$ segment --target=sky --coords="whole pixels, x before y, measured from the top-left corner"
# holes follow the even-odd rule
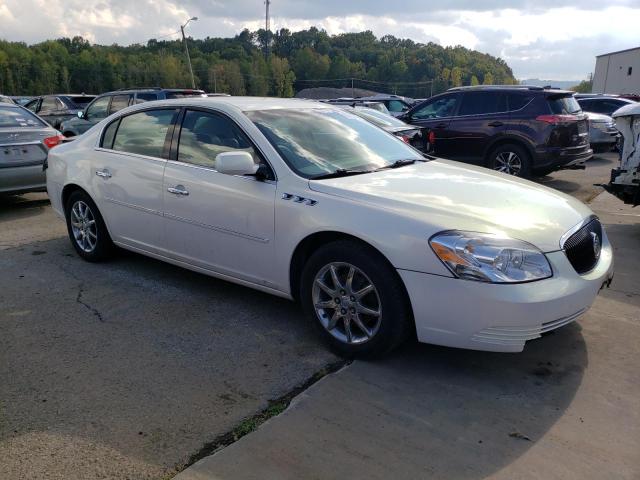
[[[536,78],[556,80],[578,80],[586,78],[595,67],[595,55],[640,46],[640,0],[510,0],[445,0],[438,7],[424,0],[271,0],[271,29],[287,28],[293,31],[315,26],[333,34],[371,30],[378,37],[388,34],[425,43],[431,41],[447,46],[461,45],[503,58],[512,68],[517,79]],[[111,44],[145,43],[150,38],[179,38],[179,25],[192,16],[198,16],[198,21],[188,24],[187,33],[195,38],[232,36],[246,28],[253,30],[264,27],[264,0],[184,0],[178,3],[167,0],[0,0],[0,39],[33,43],[57,37],[80,35],[94,43]]]

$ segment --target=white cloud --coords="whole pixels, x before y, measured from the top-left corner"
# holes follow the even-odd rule
[[[539,76],[556,79],[580,79],[593,69],[595,55],[613,50],[637,46],[640,21],[640,5],[637,0],[583,0],[579,5],[573,0],[539,0],[533,3],[528,0],[452,0],[426,11],[423,0],[406,0],[399,2],[384,0],[326,0],[322,2],[297,0],[279,0],[272,4],[272,29],[285,27],[293,31],[315,26],[326,29],[330,34],[371,30],[379,37],[388,34],[421,42],[435,41],[443,45],[462,45],[505,58],[518,77]],[[49,38],[79,35],[98,43],[143,43],[151,37],[178,37],[173,34],[188,17],[198,15],[199,21],[190,24],[188,32],[194,37],[231,36],[246,28],[255,30],[264,26],[262,2],[258,0],[185,0],[180,5],[168,0],[0,0],[0,38],[33,43]]]

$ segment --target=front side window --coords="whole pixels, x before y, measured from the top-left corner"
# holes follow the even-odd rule
[[[105,96],[97,99],[91,104],[87,107],[87,118],[93,120],[99,120],[107,117],[108,108],[109,106],[110,96]]]
[[[39,112],[38,111],[38,107],[40,103],[41,100],[40,99],[36,99],[29,102],[24,107],[35,113]]]
[[[159,158],[163,157],[163,153],[168,130],[177,114],[178,110],[172,109],[161,109],[140,112],[125,116],[120,121],[113,143],[113,150]],[[106,131],[105,137],[110,132]],[[103,138],[103,142],[109,138]]]
[[[127,107],[129,103],[130,95],[115,95],[113,97],[109,111],[110,114],[114,113]]]
[[[464,94],[458,115],[462,116],[473,115],[482,115],[503,112],[507,111],[506,104],[506,97],[504,93],[498,92],[486,92],[479,91],[475,92],[467,92]]]
[[[412,115],[413,118],[421,120],[426,119],[440,118],[449,117],[453,115],[455,111],[458,99],[458,95],[450,95],[432,101],[426,105],[416,110]]]
[[[249,140],[239,127],[232,121],[224,116],[208,112],[190,110],[186,112],[180,133],[177,161],[209,167],[215,169],[215,159],[218,154],[231,151],[245,151],[251,154],[255,163],[259,164],[261,160],[259,156]]]
[[[149,101],[153,101],[158,99],[157,94],[153,93],[138,93],[136,96],[136,104],[143,103]]]
[[[54,97],[45,97],[42,101],[41,111],[42,110],[49,111],[54,111],[59,109],[60,107],[58,102],[56,98]]]
[[[301,176],[308,178],[335,172],[342,169],[347,170],[368,171],[378,168],[387,167],[400,160],[424,160],[423,156],[399,139],[383,132],[376,126],[363,119],[343,110],[316,108],[307,109],[279,109],[245,112],[294,172]]]

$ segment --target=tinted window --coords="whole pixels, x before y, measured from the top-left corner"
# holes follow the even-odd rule
[[[202,97],[202,92],[188,91],[169,91],[165,92],[165,98],[168,99],[186,98],[191,97]]]
[[[508,97],[508,109],[511,111],[519,110],[527,105],[531,101],[533,97],[531,95],[515,94],[508,94],[507,99]]]
[[[559,97],[549,97],[547,100],[550,107],[552,113],[557,114],[573,114],[581,112],[581,108],[579,104],[576,99],[572,96],[563,96]]]
[[[105,129],[101,145],[104,148],[110,149],[112,148],[115,135],[117,128],[118,128],[119,120],[113,122]]]
[[[398,160],[425,160],[418,152],[396,137],[382,133],[378,127],[346,111],[321,108],[307,108],[303,109],[279,109],[245,112],[278,152],[293,171],[307,178],[334,172],[339,169],[370,170],[391,165]]]
[[[136,96],[136,102],[137,104],[142,103],[149,101],[157,100],[158,99],[157,94],[153,93],[138,93]]]
[[[130,97],[129,95],[115,95],[112,99],[110,108],[109,110],[110,114],[114,113],[128,106]]]
[[[141,112],[129,115],[122,118],[113,143],[113,149],[121,151],[154,157],[162,157],[166,136],[177,110],[164,110],[153,110]]]
[[[434,118],[449,117],[453,115],[455,111],[458,97],[458,95],[449,95],[451,96],[442,97],[432,101],[426,105],[417,109],[412,115],[413,118],[418,119],[429,119]]]
[[[387,106],[389,111],[392,112],[403,112],[408,110],[408,108],[403,102],[396,100],[389,100]]]
[[[107,111],[109,104],[111,96],[106,96],[96,99],[87,109],[87,116],[89,119],[96,120],[102,119],[107,117]]]
[[[181,128],[178,151],[178,161],[215,168],[215,158],[219,153],[231,151],[245,151],[251,154],[256,164],[260,164],[260,158],[248,139],[236,124],[224,116],[211,113],[196,111],[187,111]]]
[[[29,111],[23,108],[10,107],[0,106],[0,128],[38,127],[43,127],[46,125]]]
[[[506,105],[506,97],[504,93],[496,92],[479,92],[468,92],[464,93],[461,106],[458,115],[478,115],[504,112],[507,110]]]
[[[66,97],[71,103],[81,108],[85,106],[91,102],[95,97],[93,96],[76,96],[72,97]]]

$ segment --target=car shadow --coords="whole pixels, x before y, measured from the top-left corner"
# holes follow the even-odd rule
[[[480,479],[498,471],[521,456],[546,434],[563,415],[580,386],[588,361],[587,349],[579,323],[574,323],[528,343],[522,353],[512,354],[470,351],[413,343],[384,360],[369,363],[356,371],[362,382],[376,385],[376,392],[369,392],[377,404],[384,405],[390,417],[383,421],[402,425],[411,417],[411,424],[398,436],[391,435],[374,440],[387,446],[379,449],[389,451],[389,458],[376,458],[378,462],[393,461],[394,452],[402,451],[407,465],[416,470],[409,473],[418,479],[420,470],[431,473],[432,478]]]
[[[45,193],[33,193],[24,195],[10,195],[0,194],[0,221],[27,218],[41,213],[42,209],[51,203]]]

